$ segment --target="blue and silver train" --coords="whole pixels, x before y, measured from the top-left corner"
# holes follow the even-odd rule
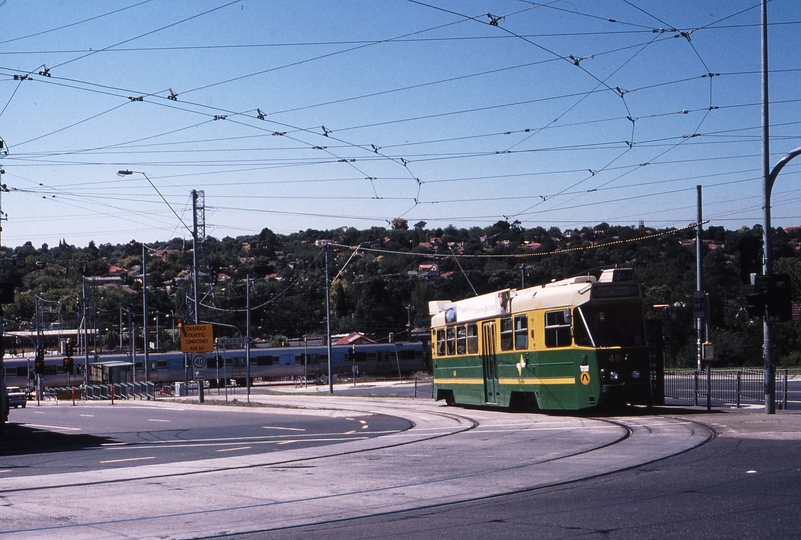
[[[382,344],[338,345],[332,347],[331,373],[337,375],[350,375],[355,372],[360,376],[389,377],[430,370],[429,349],[421,342],[396,342]],[[245,349],[233,349],[205,354],[205,365],[192,365],[192,358],[179,351],[148,354],[147,380],[157,383],[169,383],[194,379],[198,371],[212,384],[233,379],[244,385],[247,377],[247,362]],[[327,346],[255,348],[250,349],[250,381],[276,381],[305,377],[310,380],[328,374]],[[130,354],[111,353],[95,356],[90,354],[88,365],[90,383],[119,383],[146,380],[144,353],[138,351],[133,360]],[[83,384],[86,357],[75,355],[73,370],[69,370],[63,356],[48,356],[45,360],[43,385],[47,387],[60,387]],[[35,378],[33,357],[12,357],[4,358],[6,385],[24,387],[30,386]]]

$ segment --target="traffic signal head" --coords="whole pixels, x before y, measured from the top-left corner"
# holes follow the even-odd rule
[[[767,313],[771,321],[785,322],[792,320],[792,310],[791,293],[792,295],[791,281],[789,275],[780,274],[769,276],[767,296]]]
[[[792,320],[792,292],[790,276],[783,274],[764,276],[755,276],[755,292],[746,296],[746,310],[751,317],[766,316],[773,322],[784,322]]]
[[[63,365],[65,372],[69,373],[73,373],[74,367],[74,362],[73,358],[69,357],[67,357],[63,359]]]
[[[760,317],[764,316],[766,301],[766,297],[765,293],[760,292],[745,294],[746,300],[746,311],[750,317]]]
[[[38,356],[38,354],[35,360],[34,367],[34,369],[35,373],[39,375],[43,375],[45,370],[44,356]]]

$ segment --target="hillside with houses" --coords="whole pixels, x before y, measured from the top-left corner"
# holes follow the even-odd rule
[[[266,228],[256,235],[204,239],[198,252],[199,319],[219,323],[220,335],[236,336],[244,333],[249,278],[253,336],[263,343],[280,344],[325,333],[325,249],[330,260],[332,334],[373,341],[402,340],[427,332],[429,300],[456,300],[500,289],[535,285],[616,265],[632,267],[645,289],[648,305],[646,317],[663,321],[669,366],[693,366],[695,362],[695,333],[691,303],[696,284],[696,229],[660,230],[644,226],[611,226],[605,223],[581,229],[524,228],[517,222],[500,221],[487,227],[427,229],[424,221],[411,226],[399,217],[388,228],[315,230],[279,235]],[[24,267],[4,271],[3,279],[15,292],[15,302],[5,307],[6,331],[58,331],[86,326],[92,330],[98,351],[128,347],[132,335],[139,349],[147,342],[152,349],[167,350],[176,347],[173,329],[178,319],[192,320],[193,242],[178,238],[145,245],[133,240],[126,244],[77,247],[64,240],[57,246],[2,248],[4,258],[24,258]],[[709,293],[712,336],[721,365],[758,365],[761,361],[761,325],[745,313],[745,294],[751,290],[740,274],[758,266],[754,253],[743,254],[741,247],[761,238],[760,227],[730,231],[713,226],[703,230],[704,289]],[[775,272],[788,274],[801,285],[801,229],[776,230],[773,247]],[[777,325],[777,357],[781,365],[801,364],[801,337],[797,317],[791,322]],[[143,314],[143,282],[147,282],[148,337],[141,336]],[[799,284],[793,298],[799,301]]]

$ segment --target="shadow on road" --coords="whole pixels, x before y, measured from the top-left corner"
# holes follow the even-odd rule
[[[21,424],[7,423],[0,439],[0,456],[13,456],[33,454],[68,452],[99,448],[104,444],[115,442],[115,440],[107,437],[78,433],[74,434],[52,431],[42,428]]]

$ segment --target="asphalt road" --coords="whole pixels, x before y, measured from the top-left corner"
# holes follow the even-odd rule
[[[118,401],[113,406],[108,402],[82,403],[74,407],[68,402],[47,402],[38,408],[33,401],[26,408],[12,411],[7,429],[0,444],[0,478],[49,474],[133,466],[139,464],[159,464],[219,458],[223,456],[243,456],[283,450],[288,446],[304,448],[328,445],[398,433],[411,427],[409,420],[378,414],[353,416],[332,411],[318,415],[304,415],[272,408],[235,406],[199,406],[192,404],[153,405],[148,403]]]
[[[118,408],[102,403],[103,416],[81,417],[95,406],[51,407],[51,419],[68,419],[94,426],[93,437],[118,443],[135,458],[139,449],[158,450],[185,439],[174,426],[154,430],[151,419],[179,419],[198,447],[195,461],[168,461],[182,454],[165,448],[166,462],[127,462],[123,467],[98,466],[98,456],[114,454],[113,447],[98,445],[47,454],[0,455],[0,536],[95,538],[141,537],[158,538],[435,538],[439,539],[536,538],[801,538],[801,505],[796,494],[801,481],[801,414],[790,410],[767,416],[759,406],[744,410],[664,407],[651,412],[634,408],[615,418],[527,414],[441,406],[426,400],[297,395],[253,397],[266,406],[263,410],[175,403]],[[295,444],[296,434],[269,434],[261,447],[246,455],[216,451],[247,445],[234,427],[245,424],[254,429],[307,427],[310,438],[331,440]],[[5,459],[52,460],[38,476],[10,476]],[[55,475],[63,455],[83,454],[93,470]],[[80,427],[65,422],[28,424],[25,429],[61,436],[55,429]],[[230,440],[215,448],[207,430],[224,431],[230,427]]]
[[[798,440],[774,440],[770,438],[743,438],[722,436],[681,455],[621,472],[556,486],[411,511],[248,535],[234,535],[230,537],[249,540],[274,538],[289,539],[311,537],[347,540],[390,538],[482,540],[498,538],[511,539],[575,539],[598,538],[619,540],[664,539],[768,539],[801,538],[801,451]]]

